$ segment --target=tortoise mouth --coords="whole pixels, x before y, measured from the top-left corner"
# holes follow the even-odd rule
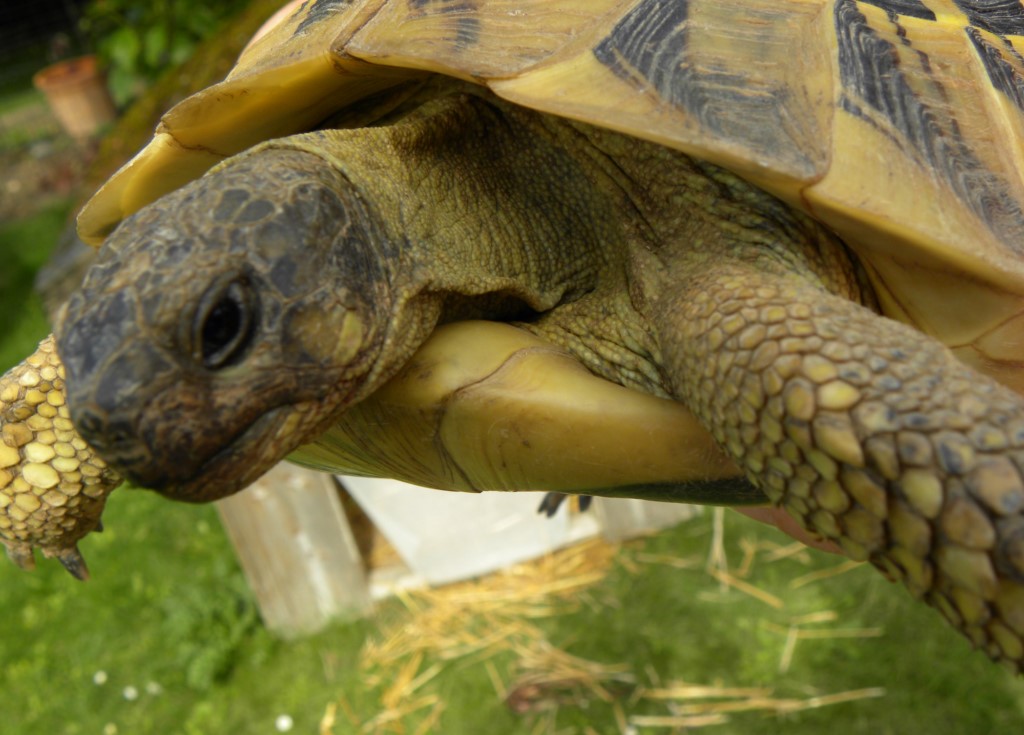
[[[276,407],[268,411],[231,438],[217,451],[199,464],[189,478],[171,480],[163,485],[148,484],[150,488],[171,499],[198,503],[215,501],[238,492],[257,479],[302,442],[297,419],[303,412],[303,404]]]

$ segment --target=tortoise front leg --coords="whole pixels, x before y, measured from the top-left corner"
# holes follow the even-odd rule
[[[959,362],[944,346],[912,329],[824,291],[798,276],[768,272],[755,263],[717,259],[703,260],[696,275],[692,263],[669,279],[677,286],[656,305],[655,318],[672,386],[753,482],[808,529],[838,543],[852,559],[867,560],[931,604],[978,646],[1021,671],[1024,653],[1024,398]]]
[[[88,577],[86,563],[77,549],[77,542],[91,531],[99,530],[101,514],[108,494],[122,482],[120,476],[106,465],[77,433],[71,423],[64,395],[64,370],[50,336],[41,342],[37,351],[0,377],[0,540],[12,560],[24,569],[34,568],[33,548],[39,547],[47,557],[57,557],[68,571],[80,580]]]

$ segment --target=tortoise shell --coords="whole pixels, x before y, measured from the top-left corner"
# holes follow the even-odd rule
[[[1017,2],[982,0],[559,0],[408,0],[308,0],[247,50],[226,80],[183,101],[165,116],[152,141],[91,200],[78,218],[82,238],[97,243],[125,216],[257,142],[318,127],[340,111],[357,110],[385,90],[434,73],[485,85],[498,96],[533,109],[605,127],[662,144],[724,166],[828,225],[856,250],[887,314],[941,340],[969,365],[1024,393],[1024,372],[1017,369],[1024,343],[1024,181],[1024,8]]]

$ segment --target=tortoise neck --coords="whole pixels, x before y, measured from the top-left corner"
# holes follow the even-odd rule
[[[566,139],[540,115],[484,96],[457,91],[427,102],[389,124],[365,128],[323,130],[296,136],[271,144],[311,152],[341,174],[382,223],[391,307],[381,362],[370,381],[375,385],[393,375],[439,322],[471,318],[500,319],[531,318],[593,290],[621,238],[617,228],[616,202],[610,202],[606,191],[593,185],[594,173]]]

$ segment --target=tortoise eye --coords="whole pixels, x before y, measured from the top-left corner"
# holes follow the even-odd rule
[[[250,345],[254,331],[255,317],[255,301],[246,283],[236,281],[206,297],[197,315],[195,327],[195,340],[201,361],[206,368],[215,370],[228,366],[238,361]]]

